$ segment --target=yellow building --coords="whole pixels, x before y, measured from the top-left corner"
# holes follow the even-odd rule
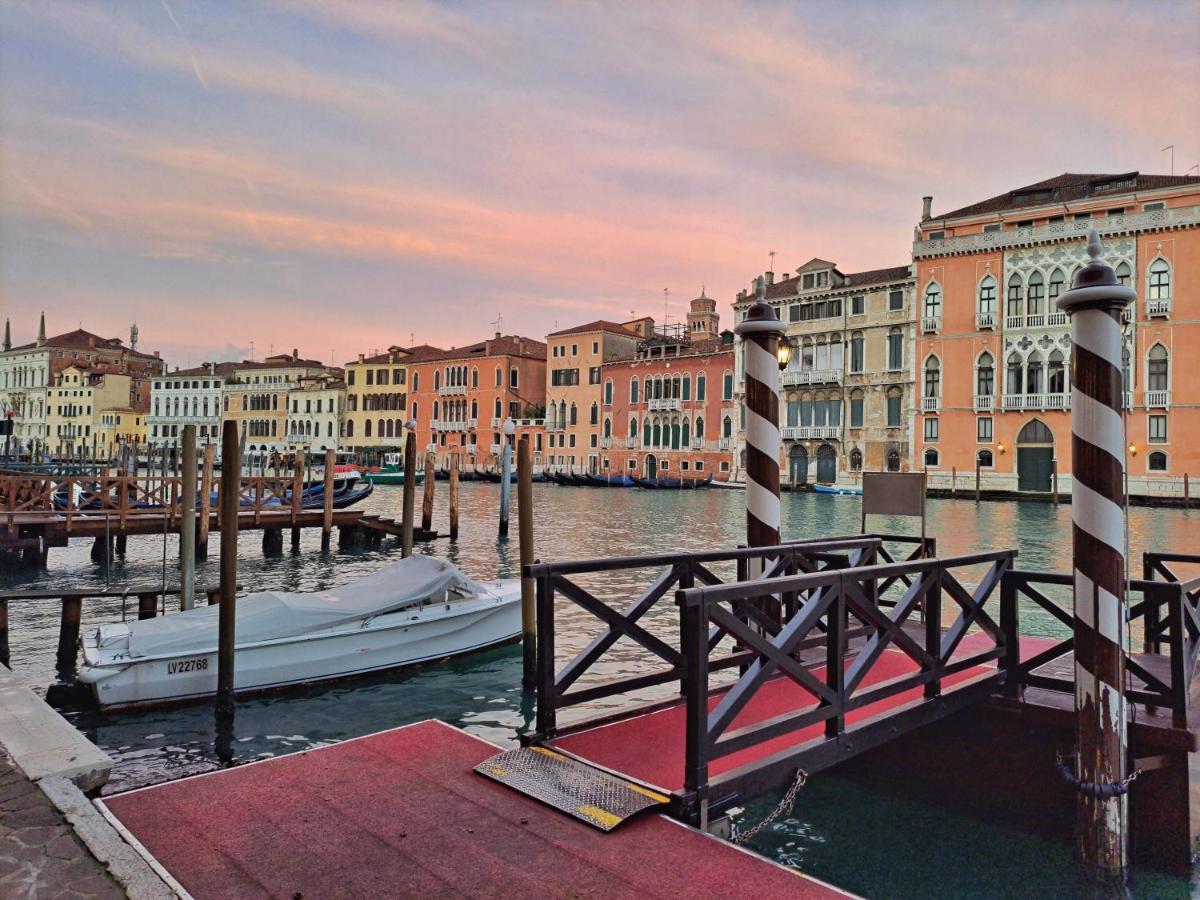
[[[633,356],[647,326],[652,330],[652,320],[645,319],[623,325],[601,320],[547,335],[546,400],[547,464],[555,470],[600,473],[600,450],[607,449],[612,439],[602,437],[603,410],[613,403],[613,385],[602,381],[602,365],[618,358]]]
[[[115,458],[123,446],[137,447],[146,443],[147,437],[146,412],[137,410],[127,405],[122,407],[102,409],[93,428],[98,452],[101,458]]]
[[[346,396],[342,419],[342,446],[348,450],[363,451],[368,456],[374,456],[384,448],[398,449],[403,443],[403,422],[407,420],[408,375],[407,364],[417,350],[417,356],[435,348],[422,347],[410,349],[392,346],[383,353],[370,356],[359,354],[357,360],[345,364],[345,386]],[[381,421],[392,427],[379,428],[376,424]]]
[[[298,389],[303,379],[326,373],[330,370],[319,361],[302,359],[294,349],[292,354],[279,354],[260,361],[246,361],[236,366],[230,379],[223,386],[221,421],[236,421],[245,458],[250,466],[265,466],[272,454],[286,454],[290,448],[287,430],[289,392]]]
[[[97,432],[101,411],[130,406],[132,380],[130,375],[98,372],[86,367],[70,366],[61,371],[47,395],[47,448],[51,454],[60,457],[79,455],[81,451],[91,455],[99,455],[100,442]]]

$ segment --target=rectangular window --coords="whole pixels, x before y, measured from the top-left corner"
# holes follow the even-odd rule
[[[799,304],[794,304],[789,306],[789,322],[796,322],[800,321],[800,310],[801,308]]]
[[[927,442],[937,442],[939,435],[939,419],[935,417],[927,417],[924,421],[924,440]]]
[[[865,313],[865,297],[862,295],[851,297],[851,315],[861,315]]]
[[[595,355],[599,353],[599,341],[592,341],[592,354]]]
[[[1074,215],[1074,221],[1080,221],[1087,220],[1091,218],[1091,212],[1081,212]]]
[[[803,289],[808,290],[813,288],[814,284],[814,278],[813,274],[804,274],[802,280]]]
[[[725,401],[729,401],[733,399],[733,373],[725,373],[723,380],[723,398]]]
[[[993,419],[990,417],[981,417],[977,419],[977,442],[982,443],[991,443],[993,439]]]
[[[928,236],[928,240],[941,240],[945,238],[945,230],[939,230],[937,231],[931,231]]]
[[[903,291],[897,290],[889,291],[888,310],[902,310],[904,307],[904,302]]]
[[[589,370],[589,384],[594,385],[600,384],[601,378],[601,371],[600,367],[591,367]]]
[[[1148,421],[1148,440],[1152,443],[1166,443],[1168,439],[1167,432],[1167,415],[1150,415]]]
[[[1143,204],[1143,211],[1154,211],[1163,210],[1165,207],[1165,203],[1161,201],[1156,202],[1151,202]]]
[[[1001,223],[992,223],[983,225],[983,233],[995,233],[1001,231],[1002,227]]]
[[[1123,216],[1126,212],[1125,208],[1115,208],[1107,210],[1106,215],[1110,217]]]
[[[850,401],[850,427],[855,428],[859,428],[863,427],[864,415],[864,399],[860,396],[856,397],[852,397]]]
[[[578,354],[578,344],[571,344],[571,355],[573,356]]]
[[[898,331],[888,334],[888,369],[891,371],[899,371],[903,365],[903,334]]]
[[[865,359],[865,345],[863,335],[857,334],[851,338],[850,373],[860,373],[864,371]]]
[[[889,396],[887,399],[887,427],[891,427],[896,428],[901,427],[901,396]]]

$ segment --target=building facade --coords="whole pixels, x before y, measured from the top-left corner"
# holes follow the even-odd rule
[[[714,302],[703,295],[692,302],[687,324],[662,327],[639,342],[632,356],[603,363],[599,474],[640,478],[729,479],[732,473],[731,456],[735,426],[733,333],[719,331],[719,320]]]
[[[602,368],[605,363],[634,356],[641,339],[639,335],[624,325],[600,320],[583,325],[555,332],[547,336],[546,399],[546,465],[555,470],[600,473],[602,452],[602,407],[612,405],[614,394],[612,379],[602,380]]]
[[[834,263],[816,257],[778,280],[768,271],[766,295],[786,329],[793,351],[788,366],[781,372],[780,421],[782,439],[781,480],[795,487],[811,483],[856,483],[864,471],[907,471],[910,460],[914,342],[913,276],[909,265],[843,274]],[[757,297],[744,290],[734,302],[739,321]],[[744,392],[739,344],[737,406],[741,408]],[[738,448],[739,462],[745,446],[739,419]]]
[[[342,441],[343,447],[361,454],[368,462],[376,462],[382,452],[401,449],[404,439],[403,425],[407,418],[408,392],[407,360],[415,356],[419,357],[432,351],[440,353],[439,349],[426,346],[407,349],[392,345],[386,352],[370,356],[359,354],[358,359],[344,365],[346,391]]]
[[[198,448],[210,444],[220,445],[220,425],[226,381],[234,377],[236,364],[231,362],[206,363],[201,366],[159,375],[151,379],[151,388],[146,417],[146,439],[151,446],[180,447],[184,425],[191,424],[196,426]]]
[[[931,484],[940,485],[979,468],[983,488],[1039,493],[1052,491],[1056,475],[1060,492],[1071,491],[1070,371],[1072,348],[1069,322],[1055,302],[1087,260],[1086,237],[1096,227],[1104,244],[1103,259],[1138,295],[1124,322],[1129,492],[1146,495],[1182,495],[1184,474],[1200,470],[1200,452],[1192,438],[1200,424],[1200,381],[1179,376],[1177,369],[1200,339],[1200,223],[1200,177],[1142,175],[1136,172],[1111,175],[1064,174],[934,217],[928,197],[913,245],[918,311],[917,380],[914,387],[916,463],[931,472]]]
[[[333,372],[324,372],[316,375],[300,377],[298,386],[288,393],[287,437],[290,451],[303,450],[310,459],[315,454],[322,455],[328,450],[338,450],[341,446],[342,419],[346,402],[346,383]]]
[[[51,455],[61,458],[69,458],[82,454],[96,459],[102,452],[102,442],[98,426],[101,422],[101,412],[129,406],[131,379],[129,375],[112,372],[99,372],[83,366],[68,366],[57,374],[55,384],[48,390],[45,447]]]
[[[146,411],[132,408],[127,406],[100,410],[97,423],[94,428],[99,456],[108,459],[117,459],[123,447],[140,448],[147,443]]]
[[[331,370],[317,360],[302,359],[294,349],[291,354],[279,354],[260,361],[244,361],[234,366],[232,376],[224,385],[222,400],[222,421],[233,421],[237,424],[245,458],[251,466],[266,466],[273,455],[282,455],[297,449],[288,437],[289,394],[299,388],[304,379],[332,372],[340,374],[340,370]]]

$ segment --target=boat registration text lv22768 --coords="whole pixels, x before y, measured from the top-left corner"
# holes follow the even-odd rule
[[[189,672],[206,670],[208,667],[208,659],[204,657],[194,659],[190,659],[173,662],[168,663],[167,669],[168,675],[181,674]]]

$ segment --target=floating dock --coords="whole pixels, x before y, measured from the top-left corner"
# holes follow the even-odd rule
[[[99,802],[103,810],[173,883],[194,898],[456,896],[487,897],[768,897],[827,898],[847,896],[841,891],[661,815],[647,812],[606,833],[472,771],[502,749],[439,721],[426,721],[333,745],[113,796]]]

